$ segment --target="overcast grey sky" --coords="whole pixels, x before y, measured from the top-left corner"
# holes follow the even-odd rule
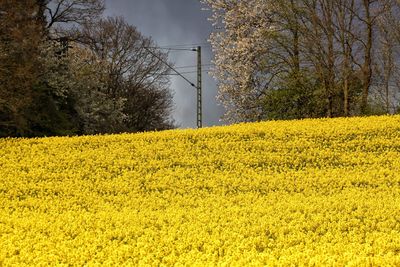
[[[207,19],[210,15],[208,11],[202,10],[203,5],[197,0],[106,0],[106,16],[122,16],[130,24],[136,26],[139,31],[145,36],[150,37],[161,47],[166,46],[193,44],[201,44],[202,48],[202,65],[210,64],[212,57],[211,48],[207,41],[212,29],[212,25]],[[174,118],[179,126],[183,128],[192,128],[196,127],[196,89],[190,86],[188,83],[178,76],[171,76],[171,89],[174,95],[175,110],[173,114]],[[216,102],[216,84],[212,77],[209,76],[207,72],[203,72],[203,126],[221,125],[219,120],[223,113],[223,108]],[[176,67],[185,66],[196,66],[196,52],[185,51],[183,52],[176,52],[170,51],[170,60],[174,63]],[[195,83],[197,78],[196,73],[188,73],[183,75]],[[196,68],[183,68],[178,70],[182,72],[196,71]],[[210,66],[204,66],[203,69],[210,69]]]

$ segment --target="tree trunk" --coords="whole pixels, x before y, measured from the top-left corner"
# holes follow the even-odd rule
[[[371,84],[372,72],[372,54],[371,56],[372,50],[372,20],[370,12],[370,0],[364,0],[363,2],[365,10],[365,15],[366,31],[367,37],[365,45],[364,62],[362,70],[363,76],[363,86],[361,104],[361,114],[367,114],[368,103],[369,89]]]
[[[328,113],[329,117],[334,116],[333,103],[333,97],[335,93],[335,64],[334,41],[334,37],[333,14],[333,9],[332,2],[328,1],[326,3],[326,15],[327,25],[326,23],[327,30],[328,54],[328,69],[327,71],[328,75],[327,80],[328,78]]]
[[[296,78],[300,78],[298,76],[300,72],[300,58],[299,39],[299,24],[297,16],[297,12],[294,0],[291,0],[291,8],[293,13],[295,17],[292,29],[293,37],[293,56],[294,70],[296,77]]]
[[[349,75],[345,74],[343,84],[343,108],[344,116],[347,117],[349,116],[349,85],[348,76]]]

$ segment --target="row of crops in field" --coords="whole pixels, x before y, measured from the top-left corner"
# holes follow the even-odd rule
[[[192,266],[219,265],[223,266],[250,265],[292,266],[306,265],[369,266],[400,265],[400,116],[384,116],[380,117],[284,121],[243,124],[197,130],[177,130],[151,133],[32,139],[0,139],[0,265],[97,265],[187,265]]]

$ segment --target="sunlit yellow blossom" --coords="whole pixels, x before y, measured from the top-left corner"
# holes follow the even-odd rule
[[[194,130],[177,130],[161,132],[97,136],[27,139],[0,139],[0,265],[8,266],[19,265],[123,265],[248,266],[318,266],[322,265],[353,266],[400,266],[400,116],[264,122]]]

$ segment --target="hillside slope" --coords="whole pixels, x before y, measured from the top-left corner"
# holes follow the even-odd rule
[[[165,265],[181,264],[190,265],[290,265],[400,265],[400,116],[267,122],[194,130],[180,130],[152,133],[36,139],[0,139],[0,265],[72,264]]]

